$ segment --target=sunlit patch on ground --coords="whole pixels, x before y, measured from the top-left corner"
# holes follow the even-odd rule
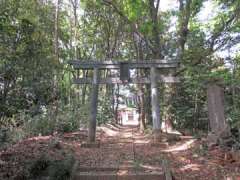
[[[190,149],[194,144],[197,140],[195,139],[190,139],[184,142],[181,142],[173,146],[171,146],[168,148],[161,151],[165,152],[173,152],[184,151]]]
[[[104,133],[108,136],[114,136],[118,135],[119,132],[118,132],[106,127],[102,127],[100,128],[103,132],[104,130]]]
[[[179,169],[182,171],[188,170],[195,171],[199,171],[201,167],[199,164],[190,164],[186,165],[183,167]]]

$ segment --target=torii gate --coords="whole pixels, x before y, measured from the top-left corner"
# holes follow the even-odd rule
[[[179,61],[165,60],[159,60],[137,61],[126,61],[122,62],[110,61],[87,61],[73,60],[68,63],[73,66],[74,69],[77,70],[77,76],[75,73],[73,80],[73,84],[92,84],[91,110],[90,116],[89,129],[88,134],[89,142],[95,142],[96,130],[97,103],[98,101],[98,90],[99,84],[119,84],[132,83],[139,84],[137,83],[146,84],[151,83],[151,102],[152,110],[153,126],[153,130],[158,130],[161,128],[159,99],[158,84],[159,82],[172,83],[179,82],[178,78],[173,76],[168,71],[167,75],[162,71],[167,70],[175,69],[178,65]],[[130,69],[150,69],[150,77],[140,77],[134,78],[130,77]],[[103,70],[110,69],[120,70],[120,77],[115,78],[111,77],[104,78],[100,78],[99,71]],[[79,74],[79,70],[88,70],[93,70],[93,77],[89,78],[90,77],[84,77],[80,78]]]

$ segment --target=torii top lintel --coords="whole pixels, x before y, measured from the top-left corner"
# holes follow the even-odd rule
[[[116,61],[87,61],[73,60],[68,63],[74,67],[74,69],[92,69],[96,68],[101,69],[119,69],[122,63],[123,64],[127,64],[129,68],[130,69],[149,68],[153,67],[158,68],[175,68],[177,67],[179,63],[178,61],[168,60],[156,60],[138,61],[120,61],[122,62]]]
[[[121,61],[123,62],[115,61],[89,61],[71,60],[73,61],[69,61],[69,64],[73,66],[73,68],[79,71],[80,70],[93,70],[116,69],[120,69],[120,77],[115,78],[115,77],[96,78],[98,79],[98,84],[111,84],[132,83],[136,83],[136,84],[140,83],[146,84],[151,83],[152,80],[148,77],[138,77],[134,78],[130,76],[129,70],[132,69],[153,69],[151,68],[158,69],[164,69],[168,70],[172,69],[177,68],[179,63],[178,61],[166,60],[159,60],[137,61]],[[159,75],[163,73],[162,71],[160,72],[156,71],[156,81],[159,82],[163,82],[172,83],[179,82],[179,78],[175,77],[171,75]],[[94,77],[92,78],[86,77],[80,78],[79,76],[73,78],[73,83],[76,84],[91,84],[93,81]],[[96,75],[98,74],[97,72]]]

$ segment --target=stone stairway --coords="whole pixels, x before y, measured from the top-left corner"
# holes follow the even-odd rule
[[[100,143],[100,148],[94,149],[94,153],[95,152],[100,154],[97,158],[101,159],[94,164],[94,158],[85,156],[86,160],[90,162],[90,166],[81,166],[87,161],[81,162],[81,160],[85,154],[81,155],[80,161],[78,161],[74,166],[73,174],[72,179],[75,180],[171,180],[167,168],[160,165],[149,164],[149,162],[144,162],[146,157],[143,157],[141,151],[145,145],[146,148],[148,144],[139,144],[140,141],[142,143],[142,136],[136,133],[136,129],[132,128],[124,128],[119,131],[119,135],[112,138],[106,139]]]

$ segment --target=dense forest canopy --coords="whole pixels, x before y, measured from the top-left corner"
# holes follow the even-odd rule
[[[0,0],[0,8],[0,110],[1,126],[7,128],[20,126],[35,134],[47,134],[58,130],[71,131],[87,123],[89,114],[89,94],[91,87],[87,85],[72,85],[73,70],[68,64],[69,60],[77,59],[82,60],[108,60],[119,61],[132,60],[167,59],[180,61],[180,67],[173,73],[181,78],[181,83],[173,85],[160,85],[161,119],[175,127],[196,130],[208,130],[208,123],[206,102],[206,83],[213,78],[222,79],[225,92],[226,116],[229,123],[235,128],[240,128],[240,85],[240,57],[239,53],[240,27],[240,0],[181,0],[171,1],[149,0],[51,0]],[[124,87],[117,85],[101,85],[99,94],[98,120],[99,124],[115,120],[117,111],[119,98],[125,95],[118,92]],[[138,101],[132,106],[138,107],[142,119],[146,119],[143,129],[147,125],[151,125],[150,100],[149,85],[126,86],[132,92],[139,95]],[[83,71],[83,76],[91,76],[91,72]],[[140,71],[136,72],[143,75],[148,72]],[[104,76],[110,73],[106,71]]]
[[[240,0],[0,0],[0,179],[42,179],[65,180],[76,175],[76,179],[139,179],[184,179],[240,179]],[[104,65],[116,68],[98,68]],[[111,83],[99,83],[103,80]],[[132,83],[134,78],[138,80]],[[132,63],[135,67],[131,68]]]

